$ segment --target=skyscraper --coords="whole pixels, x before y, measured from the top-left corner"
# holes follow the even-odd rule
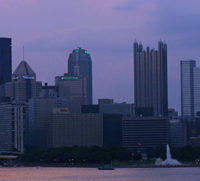
[[[90,55],[87,51],[78,47],[78,49],[73,50],[71,54],[69,55],[68,62],[68,74],[72,76],[85,76],[87,80],[87,97],[86,104],[92,104],[92,61]]]
[[[12,60],[11,53],[11,38],[0,38],[0,85],[7,83],[5,82],[9,82],[11,81],[12,67],[12,62],[11,58]]]
[[[23,152],[24,150],[24,116],[24,104],[18,104],[7,102],[1,102],[0,105],[0,151],[10,151],[15,148],[16,149],[19,151]]]
[[[13,73],[12,76],[12,81],[5,84],[5,94],[7,97],[11,97],[11,100],[15,100],[20,103],[23,103],[28,102],[29,99],[33,97],[39,97],[39,95],[42,89],[42,82],[38,81],[36,81],[36,74],[28,64],[25,60],[21,61],[21,62]]]
[[[182,116],[195,116],[198,110],[199,112],[200,110],[200,68],[197,68],[196,65],[196,61],[194,60],[182,60],[180,61],[181,71],[181,112]]]
[[[87,80],[85,76],[69,76],[69,74],[64,74],[64,76],[59,76],[55,77],[55,84],[59,89],[59,97],[63,97],[67,98],[68,102],[69,112],[72,113],[81,113],[81,105],[86,105],[87,103]]]
[[[167,116],[168,112],[168,96],[167,73],[167,44],[160,40],[158,43],[158,50],[150,49],[148,46],[145,52],[142,44],[135,41],[134,44],[134,87],[135,101],[136,113],[141,113],[145,110],[148,112],[152,112],[151,115],[158,116]]]

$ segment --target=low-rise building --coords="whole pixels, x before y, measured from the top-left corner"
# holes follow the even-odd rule
[[[102,146],[103,144],[103,114],[99,113],[91,114],[69,114],[62,111],[58,111],[58,108],[52,115],[51,113],[51,118],[48,122],[47,142],[47,146],[48,148],[53,147],[70,147],[75,145],[80,146],[94,146],[92,145]]]

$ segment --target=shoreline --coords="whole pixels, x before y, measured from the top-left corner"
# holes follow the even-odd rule
[[[44,167],[60,167],[77,168],[98,168],[98,167],[103,164],[85,164],[87,163],[82,164],[78,163],[74,164],[58,163],[13,163],[9,165],[4,165],[0,166],[3,168],[10,167],[39,167],[37,168]],[[113,167],[116,168],[169,168],[192,167],[200,167],[198,164],[192,164],[174,165],[156,165],[150,164],[140,165],[122,164],[114,164]]]

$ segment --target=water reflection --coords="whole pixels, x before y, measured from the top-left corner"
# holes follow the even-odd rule
[[[45,181],[49,180],[54,181],[91,181],[95,180],[102,181],[132,181],[130,180],[139,181],[153,181],[162,180],[184,181],[188,180],[193,181],[199,180],[200,176],[200,169],[195,167],[195,168],[155,168],[117,168],[114,170],[99,170],[96,168],[55,168],[39,167],[41,168],[33,167],[30,168],[24,167],[22,168],[0,168],[0,180],[3,181]]]

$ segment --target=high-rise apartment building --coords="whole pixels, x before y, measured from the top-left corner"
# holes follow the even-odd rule
[[[92,68],[92,61],[90,55],[87,51],[78,47],[78,49],[73,50],[71,54],[69,55],[68,62],[68,74],[74,76],[82,76],[86,77],[87,81],[87,97],[86,104],[92,104]]]
[[[196,61],[194,60],[182,60],[180,61],[181,71],[181,110],[182,116],[195,116],[200,109],[200,68],[197,68],[196,65]]]
[[[0,38],[0,85],[7,83],[5,82],[9,82],[11,81],[12,69],[12,62],[11,47],[12,49],[11,42],[11,38]]]
[[[141,115],[144,111],[149,112],[147,115],[161,116],[167,116],[168,112],[168,95],[167,72],[167,44],[160,41],[158,43],[158,50],[150,49],[148,46],[145,52],[142,44],[135,41],[134,44],[134,87],[135,101],[136,113]]]

